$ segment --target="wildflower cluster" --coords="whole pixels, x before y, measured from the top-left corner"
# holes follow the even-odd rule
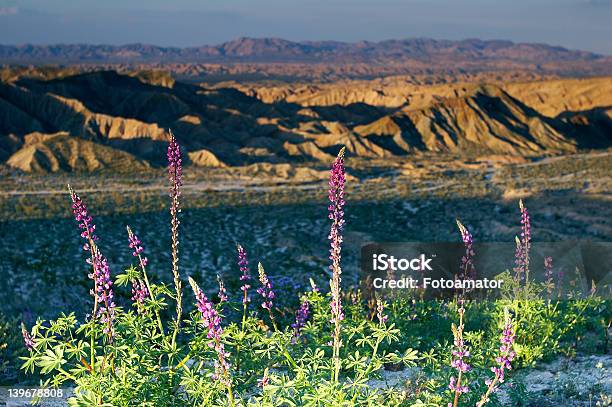
[[[30,356],[24,358],[23,369],[30,373],[38,369],[42,375],[53,375],[45,384],[57,386],[68,385],[75,389],[69,405],[242,406],[310,405],[377,406],[424,405],[447,405],[454,407],[468,403],[482,407],[507,378],[508,371],[543,355],[528,359],[529,345],[523,343],[526,328],[537,339],[540,331],[556,339],[569,337],[572,328],[558,328],[559,321],[573,325],[593,299],[548,307],[542,312],[557,318],[552,330],[530,326],[529,297],[521,303],[520,332],[506,309],[500,337],[489,334],[492,322],[498,328],[499,302],[468,301],[464,291],[457,292],[456,309],[452,346],[416,350],[405,346],[417,342],[420,348],[438,341],[447,331],[449,302],[440,301],[420,301],[415,297],[392,296],[387,303],[375,296],[365,298],[360,290],[346,290],[352,295],[344,297],[341,285],[341,253],[343,241],[345,181],[344,150],[340,151],[330,170],[327,212],[331,224],[329,234],[330,288],[327,293],[311,280],[312,290],[299,297],[299,307],[294,311],[276,295],[271,279],[259,262],[257,295],[268,315],[248,311],[252,278],[246,251],[242,246],[237,246],[241,301],[228,301],[230,290],[217,275],[219,305],[212,304],[213,281],[204,292],[193,279],[188,278],[195,297],[196,312],[182,320],[181,281],[178,271],[178,212],[182,171],[179,145],[173,137],[168,149],[171,190],[172,273],[175,283],[175,293],[164,283],[150,284],[146,270],[147,262],[142,242],[128,226],[129,251],[137,259],[141,270],[132,267],[116,277],[116,286],[132,284],[132,297],[137,309],[116,307],[108,260],[99,250],[93,221],[80,197],[71,189],[72,208],[90,258],[94,303],[93,318],[81,324],[73,314],[64,314],[54,322],[38,321],[29,332],[23,324],[21,334]],[[372,375],[381,370],[415,366],[418,359],[423,361],[420,371],[432,379],[415,385],[415,391],[397,392],[381,391],[370,386]],[[475,278],[473,235],[458,221],[464,251],[457,276],[463,279]],[[526,265],[531,236],[529,215],[521,202],[521,233],[518,246],[521,265]],[[474,377],[490,376],[485,394],[477,393]],[[553,313],[560,307],[576,307],[572,318]],[[546,258],[545,263],[547,282],[552,278],[552,259]],[[176,316],[161,320],[169,314],[169,300],[176,301]],[[485,363],[489,349],[495,349],[494,368]],[[466,321],[480,331],[465,330]],[[284,284],[273,279],[277,292]],[[239,318],[241,302],[243,311],[241,324]],[[538,342],[537,352],[546,347]],[[266,325],[272,321],[273,331]]]

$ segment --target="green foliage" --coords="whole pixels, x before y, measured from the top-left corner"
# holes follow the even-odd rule
[[[236,405],[267,406],[387,405],[392,406],[424,406],[443,405],[449,398],[448,383],[452,344],[444,332],[454,320],[453,304],[441,301],[414,302],[405,298],[394,298],[384,310],[389,319],[385,322],[369,319],[367,307],[358,300],[345,306],[346,318],[342,323],[341,382],[331,381],[331,347],[332,327],[329,321],[329,297],[315,290],[302,296],[311,304],[312,315],[297,339],[292,329],[277,330],[261,317],[266,314],[252,310],[244,323],[229,321],[225,323],[222,339],[231,365],[231,389]],[[171,292],[166,286],[151,284],[154,299],[146,300],[143,306],[127,310],[117,309],[114,337],[110,340],[97,321],[78,322],[74,314],[64,315],[53,321],[38,321],[31,330],[36,346],[29,356],[23,358],[23,368],[27,373],[37,372],[46,377],[45,386],[76,386],[75,393],[69,404],[76,406],[102,405],[127,406],[136,405],[165,406],[178,405],[215,406],[228,404],[228,387],[215,378],[215,350],[208,345],[207,331],[197,311],[192,312],[181,328],[177,345],[171,345],[171,328],[160,332],[155,311],[165,312]],[[576,301],[547,303],[533,300],[520,304],[516,349],[517,357],[512,366],[519,369],[558,352],[572,338],[598,323],[609,309],[608,303],[594,297]],[[472,369],[466,376],[471,391],[463,396],[459,405],[474,405],[485,390],[484,379],[489,377],[498,342],[503,309],[510,304],[503,300],[495,302],[466,301],[465,341],[469,344]],[[371,387],[370,383],[387,368],[416,369],[414,373],[395,391]],[[215,305],[220,313],[240,313],[242,304],[229,302]],[[116,279],[118,286],[139,277],[137,270],[130,269]],[[519,381],[508,388],[509,397],[520,399],[525,390]],[[410,318],[405,318],[407,304],[413,311]],[[498,403],[494,393],[490,399],[490,406]]]

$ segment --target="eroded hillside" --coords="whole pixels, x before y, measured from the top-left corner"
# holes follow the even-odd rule
[[[144,169],[161,165],[171,129],[184,147],[188,164],[204,167],[221,167],[265,163],[327,162],[343,145],[354,156],[370,159],[399,159],[403,156],[428,152],[451,153],[468,157],[486,154],[503,154],[517,156],[538,156],[574,152],[583,149],[608,148],[612,141],[612,78],[562,79],[510,83],[496,81],[427,85],[410,83],[400,77],[368,81],[342,81],[332,84],[219,85],[211,86],[175,81],[163,75],[120,74],[112,70],[52,76],[51,80],[39,77],[6,77],[0,84],[0,163],[27,172],[79,171]]]

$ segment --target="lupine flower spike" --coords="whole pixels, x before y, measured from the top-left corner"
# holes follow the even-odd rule
[[[272,301],[275,297],[271,282],[269,280],[261,263],[258,263],[259,280],[262,286],[256,290],[262,297],[262,308],[270,310],[273,305]]]
[[[241,273],[240,280],[242,283],[241,290],[243,293],[243,304],[247,304],[250,300],[248,293],[248,289],[252,287],[248,283],[251,278],[247,255],[246,251],[242,246],[238,245],[237,247],[238,257],[238,265]]]
[[[68,186],[71,197],[73,213],[81,231],[81,237],[86,240],[82,250],[89,251],[92,256],[85,261],[92,267],[92,272],[87,276],[94,281],[94,287],[90,292],[94,299],[94,308],[93,317],[101,317],[99,321],[105,325],[104,331],[111,339],[113,335],[113,323],[115,312],[115,305],[112,287],[113,283],[111,278],[107,259],[101,253],[95,242],[99,239],[95,234],[95,226],[85,204],[76,192],[70,186]]]
[[[521,214],[521,230],[520,237],[516,238],[515,269],[515,273],[517,277],[517,281],[523,281],[523,279],[527,280],[529,271],[529,254],[531,243],[531,226],[530,217],[527,209],[522,200],[519,201],[519,206]]]
[[[267,276],[263,267],[261,263],[258,263],[259,280],[262,286],[256,290],[262,296],[262,302],[261,307],[267,310],[271,321],[275,330],[277,330],[277,326],[272,312],[273,302],[272,300],[275,298],[275,294],[272,288],[272,284]]]
[[[377,318],[379,322],[380,326],[381,325],[385,324],[388,318],[388,316],[384,315],[384,311],[385,303],[379,298],[376,299],[377,303]]]
[[[332,277],[330,281],[331,301],[331,322],[334,326],[333,337],[333,357],[334,369],[332,373],[332,380],[338,383],[340,367],[340,360],[339,356],[341,344],[340,336],[341,322],[344,318],[341,301],[341,259],[342,231],[345,223],[344,216],[344,209],[345,201],[344,196],[345,180],[344,156],[345,150],[344,146],[340,151],[331,168],[329,182],[329,196],[328,216],[331,221],[331,226],[328,238],[331,246],[330,250],[330,254]]]
[[[460,274],[459,278],[464,279],[468,279],[472,280],[476,278],[476,273],[473,260],[475,253],[473,247],[473,237],[469,230],[457,219],[457,223],[465,248],[465,254],[462,256]]]
[[[485,383],[488,387],[486,392],[476,405],[477,407],[481,407],[489,401],[490,394],[496,390],[499,383],[504,383],[505,371],[510,370],[512,361],[516,355],[513,349],[513,345],[515,337],[515,332],[512,320],[507,309],[505,309],[504,314],[505,314],[503,330],[500,339],[499,355],[495,359],[497,366],[492,367],[491,370],[494,374],[493,379],[488,379]]]
[[[138,256],[139,264],[143,270],[144,270],[148,263],[148,259],[143,255],[144,249],[141,242],[137,236],[133,232],[129,226],[126,227],[128,234],[129,246],[133,251],[132,255],[137,258]]]
[[[306,300],[304,300],[301,305],[297,312],[295,322],[291,326],[294,331],[294,335],[293,339],[295,340],[300,337],[302,328],[304,327],[309,317],[310,311],[310,303]]]
[[[143,254],[144,250],[138,237],[134,234],[129,226],[126,227],[128,235],[129,247],[133,250],[132,255],[137,258],[143,275],[143,279],[146,279],[146,267],[148,260]],[[150,291],[148,287],[148,282],[137,280],[132,281],[132,301],[136,304],[140,306],[144,304],[144,300],[150,296]]]
[[[471,369],[470,365],[466,361],[470,353],[463,339],[464,323],[464,316],[465,310],[464,306],[465,298],[465,290],[461,290],[458,294],[457,304],[458,303],[459,324],[456,327],[453,323],[452,328],[454,340],[454,347],[452,355],[451,367],[457,371],[457,379],[454,375],[450,377],[449,388],[454,396],[452,406],[457,407],[460,394],[469,392],[469,387],[462,383],[464,378],[463,375]],[[461,260],[459,278],[463,279],[472,278],[474,274],[473,258],[474,254],[473,247],[473,239],[471,234],[467,228],[457,219],[457,224],[466,250],[464,255]]]
[[[179,272],[179,260],[178,251],[179,241],[178,237],[179,227],[178,213],[180,212],[180,204],[179,200],[180,194],[180,188],[182,185],[182,162],[180,148],[174,136],[171,134],[171,140],[169,144],[167,153],[169,178],[171,186],[170,188],[171,206],[170,205],[171,223],[172,255],[172,269],[174,280],[176,299],[176,314],[175,327],[172,342],[174,344],[179,330],[182,311],[182,290]]]
[[[112,288],[113,283],[111,278],[107,259],[102,255],[96,246],[94,250],[93,273],[88,276],[95,281],[95,290],[91,291],[98,306],[97,314],[100,318],[100,322],[105,324],[104,332],[111,337],[113,336],[113,322],[115,315],[115,309],[114,296]]]
[[[228,300],[227,292],[223,281],[220,276],[221,275],[217,275],[217,280],[219,288],[218,296],[219,298],[220,303],[227,302]]]
[[[189,281],[195,295],[197,308],[201,314],[203,324],[207,329],[207,337],[209,340],[208,346],[216,351],[217,359],[214,364],[215,370],[213,377],[214,380],[217,380],[228,388],[228,395],[230,399],[231,405],[235,405],[231,388],[231,383],[230,366],[228,361],[229,353],[225,351],[224,345],[221,341],[221,336],[223,333],[223,329],[221,326],[221,318],[211,302],[193,279],[190,276]]]
[[[133,284],[132,291],[131,289],[132,295],[131,300],[140,307],[144,304],[145,299],[149,297],[149,292],[144,282],[136,280],[131,284]]]
[[[144,249],[141,242],[137,236],[128,225],[126,227],[128,235],[129,246],[133,251],[133,256],[138,258],[138,260],[142,273],[142,281],[132,281],[132,300],[139,308],[140,311],[145,309],[141,306],[144,304],[144,300],[148,298],[154,301],[154,295],[152,291],[146,271],[146,267],[148,263],[148,259],[144,255]],[[163,334],[164,330],[159,311],[156,308],[155,313],[159,330]]]
[[[243,309],[242,328],[244,329],[245,324],[248,311],[248,304],[250,301],[248,290],[252,287],[249,283],[251,278],[248,260],[246,251],[241,245],[237,245],[238,262],[237,262],[241,273],[240,278],[242,285],[240,288],[243,294],[242,302],[243,304]]]
[[[85,241],[82,250],[90,252],[93,257],[92,246],[98,239],[94,232],[96,228],[92,218],[88,213],[86,205],[75,191],[68,184],[68,188],[71,196],[73,213],[76,220],[81,231],[81,236]]]
[[[529,214],[527,208],[524,204],[522,200],[520,200],[519,203],[521,214],[521,243],[523,252],[524,260],[523,264],[525,268],[526,278],[528,277],[529,267],[529,253],[531,245],[531,223]]]
[[[68,189],[71,196],[73,214],[78,224],[78,226],[81,230],[81,236],[85,241],[85,242],[82,248],[90,253],[90,257],[87,261],[93,268],[94,262],[95,243],[98,239],[95,233],[95,225],[92,218],[89,214],[86,206],[77,193],[68,184]],[[93,314],[97,315],[97,300],[94,304]],[[96,286],[93,291],[97,291]]]
[[[464,311],[462,303],[459,308],[460,320],[460,325],[458,326],[452,325],[454,340],[454,348],[452,352],[453,358],[452,356],[451,367],[455,369],[458,373],[457,378],[453,375],[450,379],[449,388],[454,395],[453,407],[457,407],[460,394],[469,392],[468,386],[462,384],[463,375],[471,369],[470,365],[464,360],[471,355],[463,339],[463,315]]]
[[[22,321],[21,326],[21,331],[25,346],[28,350],[28,351],[32,351],[34,348],[35,344],[33,336],[29,333],[24,323]]]

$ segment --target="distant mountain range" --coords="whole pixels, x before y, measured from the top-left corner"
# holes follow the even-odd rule
[[[11,64],[74,64],[145,63],[301,63],[324,64],[364,64],[371,65],[406,64],[422,70],[446,67],[471,71],[520,69],[549,71],[570,75],[582,74],[591,75],[612,73],[612,57],[589,52],[542,44],[516,43],[510,41],[469,39],[460,41],[440,40],[421,38],[374,42],[366,41],[351,43],[332,41],[313,41],[295,42],[277,38],[239,38],[222,44],[183,48],[173,47],[163,47],[138,43],[120,46],[76,44],[38,45],[0,45],[0,63]]]

